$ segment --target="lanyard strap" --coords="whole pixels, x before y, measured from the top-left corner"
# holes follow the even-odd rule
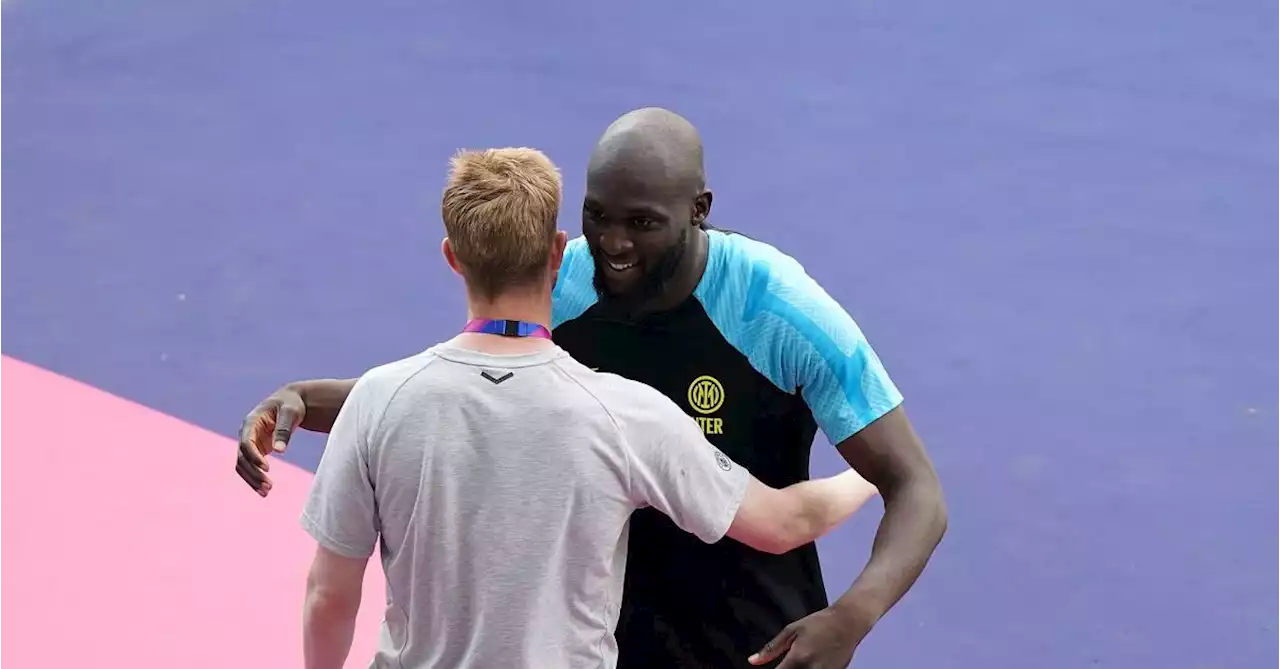
[[[551,340],[552,336],[549,330],[540,324],[511,320],[471,319],[464,327],[463,332],[474,333],[492,334],[509,337],[536,337]]]

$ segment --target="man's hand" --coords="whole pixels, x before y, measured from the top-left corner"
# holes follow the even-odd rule
[[[294,430],[298,428],[328,434],[357,380],[353,379],[316,379],[291,383],[283,387],[264,400],[245,418],[240,430],[236,470],[239,476],[265,498],[271,487],[271,482],[266,473],[269,469],[267,455],[284,451]]]
[[[267,496],[272,484],[267,474],[269,467],[267,456],[273,452],[280,453],[284,451],[294,430],[303,420],[307,408],[300,393],[286,385],[260,403],[245,417],[240,430],[236,467],[237,474],[263,497]]]
[[[776,669],[845,669],[849,664],[857,646],[870,630],[874,622],[868,619],[860,620],[843,610],[828,608],[810,615],[787,626],[755,654],[749,657],[749,663],[756,665],[763,665],[783,657]]]

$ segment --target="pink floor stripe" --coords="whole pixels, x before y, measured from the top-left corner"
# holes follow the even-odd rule
[[[311,476],[278,460],[272,470],[277,486],[268,500],[254,495],[233,473],[233,443],[228,439],[5,356],[0,369],[4,405],[0,421],[4,467],[0,487],[3,557],[4,667],[78,668],[86,666],[158,668],[301,667],[301,604],[306,572],[314,545],[296,522]],[[374,557],[349,667],[367,666],[376,640],[384,597],[381,568]]]

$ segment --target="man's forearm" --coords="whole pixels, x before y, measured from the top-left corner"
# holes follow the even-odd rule
[[[304,417],[299,426],[303,429],[315,432],[329,433],[341,409],[357,380],[353,379],[321,379],[301,381],[289,384],[288,387],[299,394],[306,408]]]
[[[877,532],[868,562],[849,590],[832,605],[844,609],[863,620],[877,621],[908,591],[922,572],[945,532],[947,524],[947,509],[936,477],[923,477],[918,481],[909,481],[880,492],[884,499],[885,511]]]
[[[846,469],[838,475],[813,481],[805,481],[796,485],[805,486],[805,516],[808,521],[808,531],[809,535],[804,544],[817,539],[848,519],[877,494],[876,487],[853,469]]]
[[[801,522],[797,530],[794,542],[795,547],[811,543],[845,521],[877,494],[877,489],[857,472],[851,469],[832,477],[801,482],[790,487],[801,496]]]
[[[354,607],[348,602],[330,600],[320,593],[308,592],[304,614],[304,659],[306,669],[342,669],[350,652],[358,608],[358,601]]]

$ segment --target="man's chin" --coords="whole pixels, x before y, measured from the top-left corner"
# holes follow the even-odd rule
[[[625,288],[618,288],[603,282],[595,287],[599,297],[603,300],[619,303],[625,303],[634,297],[638,292],[635,286],[629,286]]]
[[[645,283],[645,276],[642,272],[635,276],[630,276],[623,279],[611,276],[614,271],[597,263],[594,283],[598,294],[603,298],[607,297],[614,300],[624,300],[640,292],[640,287]]]

